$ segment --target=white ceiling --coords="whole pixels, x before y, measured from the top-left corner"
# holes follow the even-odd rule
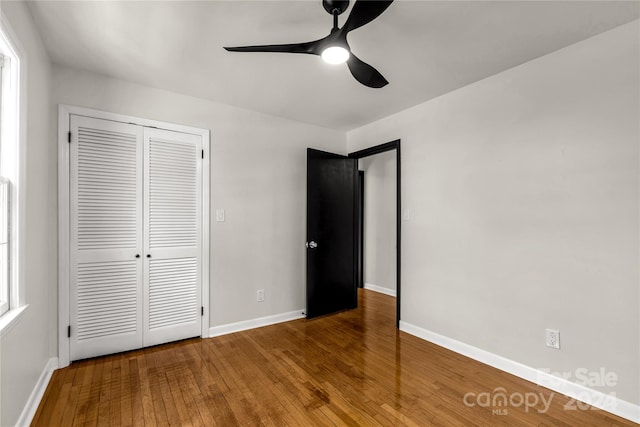
[[[320,1],[108,1],[31,1],[29,5],[53,62],[138,83],[327,127],[345,130],[352,129],[415,105],[612,28],[639,18],[639,3],[635,1],[395,1],[378,19],[348,35],[351,48],[358,57],[378,69],[391,83],[382,89],[367,88],[354,80],[345,65],[333,66],[325,64],[316,56],[273,53],[233,53],[224,51],[221,47],[251,44],[294,43],[315,40],[328,34],[332,24],[332,17],[324,11]],[[341,26],[354,3],[340,19]]]

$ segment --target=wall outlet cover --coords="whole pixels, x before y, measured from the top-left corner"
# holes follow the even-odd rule
[[[550,329],[546,329],[546,345],[549,347],[556,349],[560,349],[560,332],[557,330]]]

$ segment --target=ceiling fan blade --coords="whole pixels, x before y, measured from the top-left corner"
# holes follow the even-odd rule
[[[302,43],[290,44],[262,45],[234,47],[224,47],[225,50],[233,52],[270,52],[293,53],[313,54],[320,55],[319,47],[324,38],[316,41]]]
[[[367,24],[382,14],[394,0],[357,0],[354,5],[348,18],[341,30],[346,33]]]
[[[357,81],[366,86],[373,88],[381,88],[388,84],[388,81],[374,68],[370,65],[362,61],[351,53],[351,54],[347,62],[348,68]]]

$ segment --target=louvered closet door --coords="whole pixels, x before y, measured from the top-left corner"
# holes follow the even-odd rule
[[[70,357],[75,360],[142,347],[142,257],[135,257],[141,253],[143,244],[142,165],[143,156],[142,127],[80,116],[71,116],[70,173],[70,312],[71,322]]]
[[[144,134],[145,158],[144,182],[146,198],[144,210],[145,221],[144,246],[144,277],[143,340],[145,346],[201,335],[201,245],[202,161],[201,157],[202,141],[200,136],[191,135],[151,128],[145,128]]]

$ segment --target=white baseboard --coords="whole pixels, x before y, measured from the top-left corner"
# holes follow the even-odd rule
[[[567,396],[634,422],[640,423],[640,406],[620,399],[602,392],[551,374],[542,370],[536,369],[456,340],[416,326],[400,320],[400,330],[453,351],[539,385],[560,393]]]
[[[370,290],[388,295],[394,297],[396,297],[396,290],[368,283],[364,283],[364,288]]]
[[[33,390],[16,424],[17,427],[29,426],[36,412],[48,385],[51,377],[54,370],[58,368],[58,358],[50,358],[43,369]]]
[[[283,322],[304,318],[304,308],[290,312],[282,313],[234,323],[211,327],[209,330],[209,337],[213,337],[261,327]]]

